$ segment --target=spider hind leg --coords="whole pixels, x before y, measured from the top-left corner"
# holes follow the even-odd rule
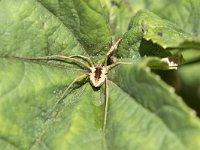
[[[79,82],[83,82],[84,78],[86,82],[88,79],[88,75],[86,74],[82,74],[84,75],[79,76],[72,81],[66,88],[60,97],[55,103],[49,113],[50,113],[50,114],[54,112],[55,109],[58,105],[67,95],[67,94],[71,93],[74,88],[73,87],[75,83]]]
[[[104,116],[103,129],[103,133],[105,133],[107,120],[108,110],[109,105],[109,101],[108,94],[109,96],[108,89],[108,80],[106,77],[105,85],[106,95],[105,99],[105,103]]]

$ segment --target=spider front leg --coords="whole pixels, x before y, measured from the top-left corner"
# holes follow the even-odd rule
[[[130,62],[117,62],[115,63],[108,66],[107,65],[107,69],[108,71],[117,66],[121,64],[129,65],[133,63]]]
[[[75,63],[79,64],[87,68],[88,70],[90,67],[90,63],[89,65],[87,64],[86,64],[78,59],[68,56],[56,55],[51,55],[53,56],[49,56],[34,58],[24,58],[22,59],[33,60],[49,60],[62,61],[66,62],[71,61]],[[69,61],[66,61],[67,60]]]
[[[107,62],[109,57],[112,53],[114,51],[118,48],[119,43],[121,40],[120,38],[115,44],[111,46],[111,47],[106,55],[106,57],[104,61],[104,66],[107,66]]]
[[[74,55],[70,56],[70,58],[74,58],[75,57],[80,58],[87,61],[90,66],[94,66],[94,64],[91,58],[89,57],[84,56],[80,55]]]

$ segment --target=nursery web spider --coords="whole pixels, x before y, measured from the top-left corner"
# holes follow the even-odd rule
[[[66,95],[66,94],[73,85],[75,83],[83,79],[89,78],[90,83],[94,88],[98,88],[102,86],[104,83],[105,81],[105,95],[106,93],[105,100],[104,121],[103,124],[103,132],[105,132],[107,118],[108,106],[108,80],[107,75],[110,70],[114,67],[120,64],[127,64],[129,63],[121,62],[114,62],[113,64],[109,65],[107,65],[108,60],[111,56],[112,52],[116,50],[121,39],[120,39],[113,45],[111,47],[107,53],[104,61],[103,64],[99,64],[95,65],[90,57],[88,57],[80,55],[65,56],[59,55],[55,55],[44,57],[37,58],[33,58],[33,60],[46,60],[65,61],[70,61],[72,62],[80,65],[88,70],[87,73],[76,78],[72,81],[62,94],[60,98],[56,103],[54,106],[58,104]]]

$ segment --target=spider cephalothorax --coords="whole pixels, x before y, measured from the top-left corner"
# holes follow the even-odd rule
[[[101,65],[97,65],[94,67],[95,66],[91,67],[90,68],[90,72],[89,74],[90,82],[92,85],[92,86],[96,87],[100,87],[105,81],[107,77],[107,68]]]

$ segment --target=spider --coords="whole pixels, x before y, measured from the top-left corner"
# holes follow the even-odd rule
[[[105,82],[105,95],[106,93],[105,100],[105,104],[103,128],[103,132],[105,132],[107,118],[108,106],[108,79],[107,75],[110,70],[116,66],[120,64],[127,64],[129,63],[121,62],[114,62],[113,64],[109,65],[107,65],[108,60],[111,56],[112,52],[116,50],[121,39],[120,39],[113,45],[112,45],[106,55],[104,62],[101,64],[99,64],[95,65],[91,59],[92,58],[80,55],[65,56],[59,55],[55,55],[43,57],[36,58],[30,59],[33,60],[46,60],[63,61],[67,60],[78,64],[86,68],[87,68],[88,72],[74,79],[64,91],[60,98],[56,103],[54,106],[56,106],[66,95],[66,94],[73,85],[75,83],[80,80],[87,78],[89,78],[89,81],[91,85],[95,88],[100,88]]]

